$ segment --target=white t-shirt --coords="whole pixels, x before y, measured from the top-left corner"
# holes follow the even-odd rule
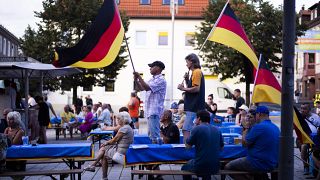
[[[314,113],[311,113],[311,116],[308,117],[307,120],[308,125],[312,132],[313,133],[317,133],[317,127],[319,127],[320,125],[320,119],[318,115]]]
[[[35,106],[37,104],[34,98],[32,97],[31,96],[28,100],[28,105],[31,106]]]

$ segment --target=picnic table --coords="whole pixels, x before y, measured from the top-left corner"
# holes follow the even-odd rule
[[[126,165],[130,166],[150,164],[159,164],[170,163],[174,164],[179,163],[183,163],[195,157],[195,148],[186,149],[184,144],[161,144],[163,145],[155,144],[132,144],[129,148],[126,155]],[[242,145],[225,145],[223,149],[220,153],[220,159],[233,159],[246,156],[247,152],[246,148],[242,147]]]
[[[94,142],[99,142],[99,148],[101,145],[101,140],[104,139],[111,139],[113,135],[114,131],[109,131],[105,130],[107,131],[98,130],[94,130],[89,133],[89,137],[91,137],[93,145],[94,144],[96,143]]]
[[[61,159],[68,165],[70,169],[81,169],[82,162],[81,164],[80,160],[86,159],[92,159],[94,156],[94,151],[91,143],[71,143],[67,144],[38,144],[35,146],[31,145],[13,145],[7,149],[6,161],[10,161],[33,160],[46,160]],[[75,179],[74,174],[70,174],[71,179]],[[81,177],[81,173],[79,173],[77,177]],[[76,162],[78,162],[78,166],[75,165]]]

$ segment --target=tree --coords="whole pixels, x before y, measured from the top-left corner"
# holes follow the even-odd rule
[[[282,20],[283,12],[280,8],[276,8],[268,2],[264,2],[261,0],[245,0],[247,1],[239,0],[231,0],[230,4],[243,27],[251,43],[255,50],[257,57],[261,53],[265,58],[272,71],[276,71],[281,66],[282,40]],[[207,41],[200,55],[205,62],[204,67],[210,70],[214,74],[221,74],[223,79],[238,77],[240,82],[246,82],[246,102],[249,103],[250,91],[250,83],[253,82],[253,67],[251,63],[244,55],[233,49],[221,44],[209,41]],[[205,10],[203,14],[205,21],[198,27],[197,27],[200,33],[196,33],[195,37],[197,41],[197,50],[201,47],[211,30],[214,24],[221,12],[225,4],[225,0],[217,0],[209,4],[209,5]],[[297,35],[300,35],[306,30],[297,24]]]
[[[97,14],[99,9],[104,1],[98,0],[60,0],[56,1],[50,0],[45,0],[43,3],[43,12],[35,12],[35,16],[41,19],[41,23],[37,24],[38,30],[36,31],[28,27],[25,32],[22,40],[22,48],[25,54],[25,55],[39,59],[46,63],[52,63],[52,53],[55,47],[70,47],[76,44],[81,38]],[[108,83],[114,81],[117,76],[120,69],[124,67],[129,58],[123,53],[127,50],[125,44],[123,43],[116,59],[112,64],[104,68],[90,69],[81,69],[83,73],[65,77],[58,77],[43,84],[51,90],[66,89],[73,88],[73,104],[77,97],[77,87],[80,86],[86,87],[96,85],[104,86]],[[129,19],[124,12],[121,12],[122,22],[126,32],[128,29],[129,23]]]

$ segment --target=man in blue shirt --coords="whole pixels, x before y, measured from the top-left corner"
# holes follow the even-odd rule
[[[225,167],[225,169],[233,170],[246,171],[263,172],[267,172],[272,170],[277,167],[278,163],[279,151],[279,138],[280,132],[278,127],[274,124],[273,124],[269,118],[269,109],[265,106],[258,106],[256,110],[256,118],[257,124],[252,127],[247,134],[243,139],[244,140],[243,144],[247,146],[248,153],[247,157],[239,158],[228,163]],[[242,179],[241,176],[234,177],[232,178],[238,179]]]
[[[219,156],[220,152],[224,145],[222,138],[221,132],[215,127],[210,124],[210,115],[208,111],[204,110],[197,112],[196,117],[197,117],[196,122],[197,126],[194,127],[191,131],[190,137],[186,141],[186,148],[191,148],[194,144],[196,153],[195,158],[188,161],[188,163],[182,166],[181,170],[190,171],[194,172],[198,174],[203,177],[203,180],[210,179],[210,174],[216,174],[219,170],[220,163],[219,162]],[[183,179],[191,179],[191,176],[184,176]]]

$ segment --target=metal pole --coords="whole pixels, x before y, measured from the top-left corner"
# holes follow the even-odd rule
[[[25,69],[24,72],[24,79],[25,95],[25,104],[24,102],[25,106],[24,108],[25,112],[25,126],[26,132],[25,130],[25,135],[28,136],[28,128],[29,112],[28,102],[29,86],[29,76],[28,69]]]
[[[282,84],[282,94],[281,99],[282,103],[281,110],[281,127],[280,142],[279,165],[279,179],[284,180],[293,179],[294,161],[294,149],[293,126],[293,106],[294,72],[294,56],[295,34],[296,28],[295,23],[296,19],[295,8],[295,0],[284,0],[284,7],[283,30],[283,51]]]
[[[171,91],[170,100],[169,104],[173,102],[173,91],[174,93],[173,86],[173,71],[174,55],[174,31],[175,15],[175,0],[171,0],[170,8],[172,24],[172,28],[171,32],[172,36],[172,40],[171,57],[171,89],[170,89]]]

